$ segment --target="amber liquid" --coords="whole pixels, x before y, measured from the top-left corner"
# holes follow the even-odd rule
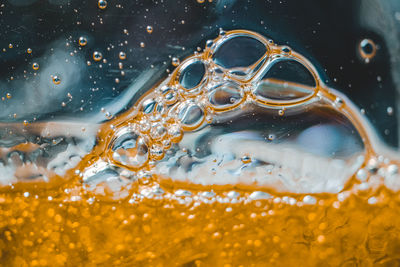
[[[389,185],[396,185],[398,163],[394,157],[388,158],[377,152],[379,146],[369,125],[350,102],[322,84],[312,65],[299,54],[276,45],[253,33],[245,31],[235,31],[221,34],[204,52],[186,59],[167,80],[141,98],[131,110],[100,126],[93,150],[63,176],[51,175],[48,181],[21,181],[2,188],[0,196],[0,261],[3,266],[322,266],[400,266],[400,239],[399,194]],[[171,156],[169,149],[206,125],[216,125],[216,118],[252,104],[271,109],[280,117],[290,115],[292,110],[314,101],[324,101],[351,123],[363,142],[363,158],[357,171],[347,178],[339,191],[308,191],[308,186],[295,192],[277,182],[268,183],[239,181],[235,183],[217,182],[201,183],[194,179],[181,180],[155,172],[158,163]],[[207,94],[209,105],[198,105],[204,101],[202,89],[204,78],[192,88],[187,89],[180,78],[188,64],[199,61],[213,65],[212,60],[217,54],[217,47],[233,36],[251,36],[267,46],[264,56],[241,74],[230,72],[228,79],[240,85],[238,91],[222,91],[219,99]],[[314,88],[297,85],[301,93],[299,98],[280,100],[267,98],[268,93],[244,88],[255,87],[253,83],[270,62],[267,60],[279,56],[299,61],[315,78]],[[148,99],[156,98],[161,86],[177,87],[178,97],[167,105],[166,112],[155,109],[148,112],[145,107]],[[109,179],[100,179],[106,169],[118,174],[119,180],[125,180],[116,190]],[[294,87],[291,83],[270,79],[269,82],[281,88]],[[146,122],[161,123],[159,131],[152,133],[152,128],[160,125],[151,124],[150,130],[141,128]],[[203,111],[191,114],[189,119],[185,117],[191,109],[182,103],[188,103]],[[251,154],[241,159],[244,165],[255,161]],[[117,140],[133,132],[126,144]],[[31,145],[25,144],[12,149],[29,150]],[[229,102],[222,102],[226,94],[231,94]],[[166,131],[175,126],[179,129],[174,132]],[[154,145],[162,146],[158,151]],[[323,110],[317,107],[311,110]]]

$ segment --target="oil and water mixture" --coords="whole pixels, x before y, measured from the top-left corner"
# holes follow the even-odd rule
[[[83,128],[67,123],[26,123],[22,126],[3,125],[7,135],[19,137],[2,142],[0,168],[2,185],[0,195],[0,262],[2,266],[318,266],[400,266],[400,193],[399,161],[397,155],[381,144],[367,120],[347,98],[323,83],[313,65],[303,56],[256,33],[244,30],[221,31],[219,36],[181,62],[176,58],[171,59],[175,69],[168,77],[142,96],[127,112],[110,118],[106,123]],[[93,61],[102,61],[102,53],[94,52]],[[85,46],[89,40],[81,37],[78,45]],[[53,75],[53,83],[59,84],[62,78]],[[38,69],[40,64],[34,63],[31,68]],[[127,54],[121,53],[119,57],[123,60]]]

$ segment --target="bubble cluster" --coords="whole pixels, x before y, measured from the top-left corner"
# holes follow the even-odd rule
[[[347,109],[348,119],[356,125],[356,129],[364,141],[366,151],[372,153],[373,149],[367,131],[356,124],[358,113],[351,108],[342,96],[337,95],[330,89],[324,86],[312,64],[302,56],[286,46],[280,46],[253,32],[237,30],[222,33],[217,39],[208,41],[204,51],[187,58],[182,63],[175,56],[171,61],[176,68],[170,76],[156,87],[148,92],[135,104],[134,115],[120,118],[105,127],[111,127],[112,131],[106,130],[100,138],[106,152],[102,156],[106,157],[110,168],[122,168],[138,174],[143,172],[154,173],[155,168],[164,168],[168,163],[157,164],[167,156],[166,160],[176,161],[180,154],[176,151],[185,133],[194,133],[209,125],[218,123],[220,119],[240,112],[252,105],[267,110],[273,111],[272,116],[285,117],[297,112],[299,106],[303,107],[322,99],[333,109],[340,110]],[[350,177],[348,172],[355,172],[354,168],[344,167],[342,160],[325,165],[342,176]],[[260,164],[258,159],[251,154],[242,154],[239,158],[240,162],[251,169]],[[340,190],[342,179],[330,185],[318,190]],[[269,133],[264,138],[270,142],[275,142],[277,136],[273,133]],[[266,164],[265,174],[274,172],[278,178],[279,170],[273,170]],[[213,167],[209,167],[211,175],[222,175]],[[97,62],[102,58],[101,53],[95,51],[94,58]],[[80,169],[81,176],[93,168]],[[121,51],[118,55],[122,61],[127,55]],[[362,165],[362,157],[352,165],[357,166]],[[308,197],[306,203],[314,203],[313,197]],[[365,181],[364,174],[360,174],[358,180]],[[350,168],[344,173],[339,170],[343,168]],[[187,153],[183,147],[182,155]],[[184,165],[190,163],[178,163]],[[318,171],[317,176],[322,174]]]

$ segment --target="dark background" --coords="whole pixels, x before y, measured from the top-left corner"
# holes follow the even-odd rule
[[[65,0],[36,1],[8,0],[0,4],[0,97],[11,92],[13,98],[0,101],[0,120],[4,122],[25,120],[74,119],[101,121],[107,118],[99,116],[101,107],[113,104],[113,114],[120,112],[135,99],[127,99],[129,90],[141,81],[140,91],[148,90],[156,82],[167,75],[166,68],[172,70],[171,57],[176,56],[182,59],[193,53],[197,46],[204,48],[206,40],[215,38],[220,27],[226,30],[242,28],[255,31],[271,38],[278,44],[286,44],[307,57],[316,65],[327,84],[343,92],[361,108],[365,109],[367,116],[387,143],[396,147],[398,143],[396,105],[396,75],[400,75],[396,68],[393,45],[385,36],[395,34],[398,40],[399,31],[393,33],[393,29],[400,29],[395,15],[396,2],[386,1],[384,8],[377,0],[293,1],[218,1],[199,3],[195,0],[179,1],[155,1],[109,0],[107,8],[102,10],[97,7],[97,1]],[[377,55],[367,64],[361,59],[357,50],[359,42],[365,38],[373,40],[377,46]],[[101,51],[107,63],[95,63],[91,57],[94,50]],[[394,25],[391,29],[373,27],[375,20],[386,20]],[[54,69],[62,81],[59,87],[51,83],[51,78],[47,77]],[[81,49],[76,42],[80,36],[88,37],[88,44]],[[35,77],[31,64],[37,61],[41,66]],[[122,61],[117,57],[120,51],[126,52],[128,58]],[[125,75],[120,74],[117,62],[123,62]],[[394,107],[393,116],[387,113],[387,106]],[[148,24],[154,28],[150,35],[146,30]],[[25,53],[28,47],[33,50],[32,54]],[[147,77],[142,78],[143,73],[150,73]],[[376,13],[376,17],[364,17]],[[144,49],[140,45],[141,41],[145,43]],[[116,83],[114,78],[119,78],[120,82]],[[69,53],[74,53],[68,61]],[[90,67],[85,63],[90,60]],[[63,108],[62,102],[68,103]],[[67,96],[68,91],[73,98]],[[129,34],[124,33],[125,28]]]

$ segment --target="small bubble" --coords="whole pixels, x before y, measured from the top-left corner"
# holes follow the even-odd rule
[[[363,182],[367,180],[368,176],[368,172],[364,169],[359,169],[356,174],[357,179]]]
[[[115,78],[115,83],[119,83],[120,82],[119,78]]]
[[[305,204],[314,205],[318,202],[317,201],[315,197],[308,195],[306,195],[303,199],[303,201]]]
[[[12,49],[13,48],[13,44],[9,44],[9,48]]]
[[[30,54],[32,53],[32,49],[31,48],[27,48],[27,53]]]
[[[144,48],[145,47],[145,43],[144,42],[140,42],[140,47]]]
[[[394,109],[393,111],[393,107],[389,106],[388,108],[387,106],[387,113],[389,116],[393,115]]]
[[[86,46],[87,44],[87,39],[85,37],[81,36],[78,41],[80,46]]]
[[[337,97],[334,102],[334,105],[337,107],[341,107],[342,106],[344,102],[343,101],[340,97]]]
[[[280,109],[278,112],[279,116],[283,116],[285,113],[284,109]]]
[[[203,4],[205,1],[206,0],[197,0],[198,3]]]
[[[54,84],[59,85],[61,82],[61,80],[59,76],[55,75],[53,77],[52,75],[52,80]]]
[[[101,9],[105,9],[107,6],[107,1],[103,0],[99,0],[98,3],[98,7]]]
[[[175,57],[173,57],[172,60],[172,65],[176,67],[177,66],[181,63],[180,62],[179,58]]]
[[[153,27],[149,25],[149,26],[146,27],[147,32],[150,34],[153,32]]]
[[[289,47],[285,46],[282,47],[282,52],[286,54],[288,54],[292,51],[291,50]]]
[[[39,64],[35,62],[35,63],[32,64],[32,69],[34,70],[38,70],[39,68]]]
[[[246,155],[242,157],[241,160],[244,164],[251,163],[252,161],[251,157],[247,155]]]
[[[7,99],[11,99],[12,97],[13,96],[9,93],[7,93],[6,96]]]
[[[23,193],[24,197],[27,197],[25,198],[29,197],[30,193],[29,192],[25,192]]]
[[[370,39],[364,39],[360,41],[358,48],[359,53],[362,59],[363,58],[367,64],[368,63],[369,63],[371,59],[375,56],[376,52],[376,44]]]
[[[126,53],[122,51],[119,53],[119,57],[121,60],[125,60],[126,58]]]
[[[93,59],[96,61],[100,61],[103,57],[102,53],[97,51],[96,50],[93,54]]]

